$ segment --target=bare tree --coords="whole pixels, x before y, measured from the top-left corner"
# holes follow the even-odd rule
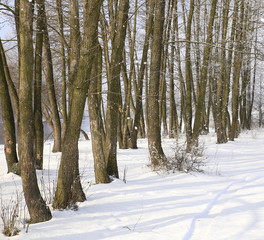
[[[35,163],[33,153],[33,143],[32,139],[34,122],[32,106],[32,94],[33,72],[33,42],[32,38],[33,32],[32,2],[25,0],[21,0],[19,10],[20,8],[19,28],[20,26],[20,48],[21,52],[20,57],[20,67],[19,96],[19,121],[18,126],[19,136],[18,141],[19,153],[19,157],[21,164],[21,175],[24,194],[27,206],[30,214],[31,222],[34,223],[50,220],[51,218],[51,213],[41,196],[38,186],[36,174]]]

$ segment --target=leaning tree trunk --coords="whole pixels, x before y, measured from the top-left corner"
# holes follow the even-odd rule
[[[62,87],[61,91],[62,91],[61,95],[62,115],[63,124],[62,133],[62,139],[65,134],[66,129],[67,117],[67,87],[66,64],[66,60],[65,45],[69,48],[67,44],[65,44],[64,38],[65,40],[64,31],[63,11],[62,6],[62,0],[56,0],[57,11],[58,17],[58,23],[60,35],[60,44],[61,64],[61,75],[62,73],[61,79],[62,83]]]
[[[49,37],[48,31],[47,18],[45,12],[45,6],[43,5],[44,31],[43,35],[44,39],[43,38],[44,48],[44,55],[46,70],[46,79],[47,89],[49,100],[54,129],[53,133],[54,137],[54,145],[52,151],[53,152],[60,152],[61,150],[61,125],[56,96],[54,79],[53,68],[52,54],[51,53]]]
[[[14,113],[15,113],[17,118],[18,118],[19,112],[19,101],[17,91],[13,81],[12,82],[11,76],[7,62],[5,52],[2,43],[1,38],[0,40],[0,56],[2,59],[2,61],[4,69],[5,78],[8,86],[12,101],[12,104],[14,109]]]
[[[59,209],[64,209],[68,207],[73,203],[79,201],[84,201],[86,198],[81,186],[78,162],[79,158],[78,143],[83,114],[89,85],[89,80],[91,75],[92,65],[94,64],[98,41],[97,39],[98,29],[98,23],[100,12],[100,10],[103,0],[98,1],[92,0],[84,4],[84,36],[81,45],[81,55],[76,77],[73,81],[74,82],[74,86],[72,94],[72,100],[69,111],[69,115],[64,139],[62,149],[62,153],[61,162],[59,170],[58,180],[53,207]]]
[[[51,219],[51,214],[50,210],[46,205],[40,193],[37,181],[35,165],[33,155],[33,141],[32,141],[34,121],[32,107],[32,94],[33,72],[33,42],[32,35],[33,31],[32,16],[32,3],[27,0],[20,0],[20,47],[21,51],[20,60],[20,70],[19,93],[19,121],[18,125],[19,137],[18,141],[19,151],[19,158],[21,162],[21,175],[24,195],[31,219],[30,218],[31,223],[43,222]]]
[[[15,125],[13,111],[7,83],[4,72],[4,67],[3,62],[1,56],[0,59],[0,96],[2,111],[2,118],[4,129],[4,137],[5,145],[4,149],[8,168],[8,172],[18,173],[18,162],[16,148],[16,142]]]
[[[149,88],[149,112],[148,135],[148,146],[151,160],[151,164],[154,169],[160,166],[166,159],[166,158],[161,145],[161,138],[159,116],[159,98],[160,76],[160,71],[162,59],[161,58],[162,44],[163,40],[162,37],[164,21],[165,4],[165,0],[157,0],[156,3],[155,16],[153,33],[153,37],[151,49],[151,61],[150,65]]]

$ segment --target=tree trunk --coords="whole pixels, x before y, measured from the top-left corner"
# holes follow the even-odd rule
[[[142,98],[143,86],[144,74],[146,67],[147,60],[149,47],[149,40],[152,33],[154,12],[155,2],[156,1],[151,1],[151,6],[150,4],[148,19],[146,22],[146,31],[143,50],[141,61],[140,68],[138,75],[138,89],[136,93],[136,109],[132,131],[131,142],[131,148],[136,150],[137,146],[137,141],[138,133],[140,126],[140,116],[142,112]]]
[[[70,0],[70,41],[69,62],[69,81],[68,85],[69,95],[69,106],[71,105],[72,95],[73,90],[74,86],[74,82],[73,82],[77,73],[79,61],[80,59],[80,47],[81,41],[79,17],[79,1],[77,0]]]
[[[33,133],[33,126],[32,96],[33,70],[33,44],[32,35],[33,31],[32,26],[32,3],[26,0],[20,0],[20,47],[21,51],[20,68],[19,102],[19,113],[20,113],[18,126],[19,136],[18,142],[19,150],[19,158],[21,162],[21,175],[24,195],[31,219],[30,218],[31,223],[43,222],[51,219],[51,214],[50,210],[46,205],[40,194],[37,181],[33,155],[33,143],[32,139]]]
[[[189,151],[191,147],[192,143],[192,91],[192,78],[191,57],[191,53],[190,55],[191,49],[191,42],[190,44],[191,36],[191,28],[193,19],[194,7],[194,0],[190,0],[190,8],[187,22],[186,37],[185,67],[185,71],[186,91],[186,105],[184,113],[185,113],[185,119],[186,119],[185,123],[186,137],[187,147],[187,151]]]
[[[244,46],[243,47],[243,42],[245,34],[245,27],[244,18],[245,20],[244,0],[241,0],[240,5],[240,12],[239,27],[236,34],[236,50],[234,56],[234,68],[233,73],[232,94],[232,121],[230,135],[230,140],[233,141],[238,136],[239,132],[238,107],[239,109],[239,82],[242,63],[242,61],[243,53],[242,53]]]
[[[159,98],[160,76],[160,70],[162,61],[161,56],[163,37],[161,33],[163,33],[164,18],[165,6],[165,0],[156,0],[155,18],[153,28],[153,37],[151,49],[151,62],[150,66],[149,87],[149,113],[148,136],[148,144],[149,152],[151,160],[151,164],[154,169],[158,168],[166,159],[166,158],[161,145],[161,138],[159,116]]]
[[[224,82],[228,80],[226,78],[225,80],[226,72],[226,42],[228,23],[229,18],[228,17],[229,10],[230,0],[225,0],[223,3],[223,25],[222,29],[221,58],[220,72],[218,80],[217,93],[216,115],[216,119],[215,124],[217,136],[217,143],[226,143],[227,141],[227,137],[225,124],[223,121],[223,116],[225,109],[223,104],[224,98]]]
[[[120,82],[120,76],[122,56],[123,51],[125,42],[127,22],[128,17],[129,1],[127,0],[120,0],[119,7],[116,22],[117,22],[113,37],[112,44],[112,51],[110,69],[110,78],[108,81],[107,109],[106,122],[106,139],[104,147],[106,161],[108,174],[112,176],[118,177],[118,171],[116,155],[117,149],[117,135],[118,119],[120,107],[119,95],[121,91]]]
[[[174,43],[176,38],[176,26],[177,16],[176,18],[177,10],[177,6],[174,6],[177,4],[177,0],[173,1],[173,18],[172,37],[172,41],[170,57],[170,94],[170,98],[169,117],[169,138],[174,138],[178,136],[178,119],[176,106],[175,102],[174,79],[174,72],[175,52],[175,46],[176,44]]]
[[[67,117],[67,92],[66,73],[66,59],[64,35],[64,26],[63,17],[62,0],[56,0],[57,11],[58,15],[58,23],[60,35],[60,44],[61,64],[61,71],[62,77],[61,75],[62,87],[62,101],[61,99],[62,105],[62,117],[63,121],[62,138],[64,137],[66,129]]]
[[[93,64],[92,69],[88,94],[88,104],[89,110],[90,124],[92,144],[93,155],[94,161],[94,165],[95,179],[96,183],[109,183],[110,179],[107,173],[104,151],[103,150],[103,137],[102,132],[103,124],[100,112],[100,103],[98,96],[100,89],[98,86],[98,82],[103,80],[101,78],[102,74],[100,71],[102,64],[102,54],[97,53],[100,51],[102,51],[99,42],[97,42],[98,48],[98,52],[94,55],[96,56]]]
[[[97,50],[98,50],[97,46],[98,42],[97,38],[98,34],[98,22],[100,13],[100,9],[103,1],[92,0],[84,4],[84,36],[81,45],[81,55],[76,77],[73,81],[74,85],[72,96],[72,100],[69,111],[69,116],[63,144],[61,162],[59,170],[58,180],[53,207],[60,209],[64,209],[70,206],[77,201],[84,201],[86,198],[83,192],[80,180],[78,162],[79,155],[78,148],[78,142],[84,109],[89,85],[89,81]]]
[[[8,168],[8,173],[11,172],[18,174],[19,174],[18,167],[18,162],[16,148],[16,142],[15,125],[13,111],[7,83],[4,72],[4,66],[1,56],[0,59],[0,96],[2,111],[2,118],[4,129],[4,137],[5,145],[4,149]]]
[[[46,81],[49,100],[49,101],[52,117],[54,129],[53,133],[54,137],[54,145],[52,151],[53,152],[60,152],[61,150],[61,126],[57,103],[55,90],[55,86],[53,70],[53,64],[50,46],[48,30],[47,25],[47,20],[45,12],[45,6],[43,6],[44,30],[43,39],[44,37],[44,55],[46,71]]]
[[[35,72],[34,91],[34,114],[35,122],[34,120],[35,132],[35,148],[36,168],[39,169],[43,169],[43,158],[44,138],[44,134],[42,118],[42,105],[41,107],[42,99],[41,95],[42,89],[42,59],[43,37],[43,16],[44,12],[43,11],[44,1],[42,0],[38,0],[37,4],[38,8],[37,29],[36,37],[35,54]]]
[[[210,18],[209,19],[207,34],[206,46],[204,47],[203,58],[203,62],[202,66],[200,84],[198,98],[196,110],[195,114],[195,118],[193,130],[193,143],[196,143],[201,132],[202,128],[202,121],[204,116],[205,108],[205,99],[206,87],[208,76],[207,77],[210,55],[212,47],[211,44],[212,44],[213,30],[215,16],[217,4],[217,0],[213,0],[211,6]]]
[[[13,107],[17,118],[18,118],[19,112],[19,101],[17,91],[13,82],[11,78],[11,77],[8,65],[7,64],[5,52],[3,47],[1,39],[0,40],[0,55],[2,59],[3,67],[5,68],[3,68],[5,76],[5,77],[9,90],[12,100]]]

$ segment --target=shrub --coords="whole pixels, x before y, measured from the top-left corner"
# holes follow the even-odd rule
[[[10,236],[14,236],[18,234],[20,231],[17,226],[18,225],[19,209],[20,202],[21,200],[17,194],[17,198],[15,200],[11,199],[7,204],[1,199],[1,216],[3,223],[4,228],[3,230],[3,234],[10,237]]]
[[[192,146],[191,151],[187,152],[186,149],[186,144],[181,145],[177,143],[176,147],[172,150],[174,150],[174,156],[168,158],[165,166],[167,171],[171,171],[176,172],[174,171],[187,172],[203,172],[205,171],[201,168],[207,164],[206,159],[204,156],[205,147],[204,144],[198,144],[194,146]]]

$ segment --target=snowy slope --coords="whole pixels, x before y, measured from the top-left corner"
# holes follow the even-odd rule
[[[146,140],[139,140],[139,150],[118,150],[118,160],[121,180],[115,180],[110,184],[94,185],[91,143],[86,141],[80,141],[80,163],[82,175],[82,180],[87,196],[87,201],[80,204],[78,211],[52,211],[53,219],[48,222],[28,226],[28,234],[21,224],[21,233],[17,236],[11,238],[15,240],[22,239],[33,240],[124,240],[166,240],[170,239],[179,240],[264,240],[264,130],[255,130],[241,134],[235,142],[219,145],[215,144],[216,138],[213,134],[201,138],[205,143],[208,164],[205,168],[205,173],[194,173],[190,174],[182,173],[154,173],[147,166],[149,160]],[[9,199],[22,191],[20,178],[12,174],[5,174],[6,170],[3,153],[3,146],[1,146],[0,181],[0,186],[2,201]],[[52,188],[53,182],[56,178],[60,155],[51,153],[51,143],[46,143],[45,148],[45,171],[38,171],[38,176],[46,190]],[[172,148],[175,144],[175,140],[163,139],[163,145],[167,155],[172,154]],[[122,180],[125,168],[126,170],[126,184]],[[0,239],[9,239],[3,235],[0,235]]]

